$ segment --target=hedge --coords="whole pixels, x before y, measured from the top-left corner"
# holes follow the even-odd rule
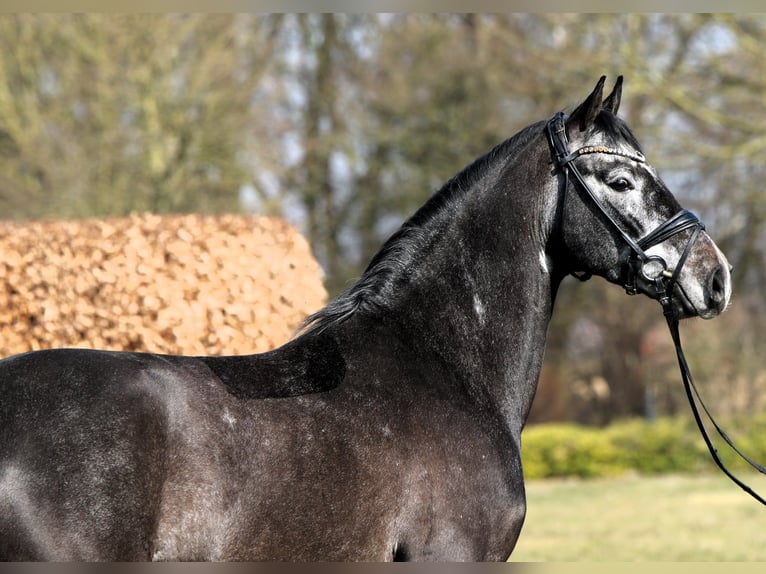
[[[642,474],[689,473],[714,469],[715,465],[690,414],[688,417],[664,418],[651,422],[638,419],[620,421],[603,428],[586,427],[570,423],[556,423],[533,425],[524,430],[522,437],[522,459],[525,476],[529,478],[574,477],[603,477],[635,472]],[[761,464],[766,463],[766,413],[730,418],[720,423],[742,451]],[[743,471],[746,467],[716,434],[714,441],[724,462],[734,470]],[[708,433],[715,434],[714,428],[710,427]]]

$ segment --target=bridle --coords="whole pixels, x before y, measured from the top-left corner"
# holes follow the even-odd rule
[[[710,453],[717,466],[734,482],[754,498],[766,506],[766,501],[727,469],[721,460],[702,420],[697,402],[722,438],[740,457],[761,473],[766,474],[766,469],[741,452],[726,433],[716,422],[700,396],[682,349],[679,328],[679,320],[673,308],[674,289],[681,271],[698,237],[704,229],[704,225],[692,211],[682,209],[641,239],[635,240],[628,235],[611,215],[584,179],[574,160],[588,154],[604,154],[621,156],[638,163],[645,163],[644,155],[637,151],[626,151],[605,146],[585,146],[569,153],[565,122],[568,116],[559,111],[546,125],[546,132],[552,151],[554,165],[563,175],[561,184],[563,193],[567,192],[570,174],[579,187],[589,198],[592,204],[623,241],[629,253],[623,260],[623,285],[627,293],[631,295],[638,293],[638,278],[642,277],[653,289],[653,294],[661,304],[674,345],[685,389],[695,420]],[[645,251],[690,228],[692,232],[674,269],[669,271],[666,260],[657,255],[649,255]],[[591,277],[590,273],[572,272],[574,276],[583,281]]]
[[[577,167],[575,160],[587,154],[603,154],[621,156],[638,163],[645,163],[644,155],[636,151],[625,151],[604,146],[584,146],[570,153],[568,149],[568,142],[565,125],[566,115],[560,111],[547,124],[546,131],[553,150],[555,166],[561,170],[564,176],[563,189],[567,189],[570,174],[608,223],[611,228],[618,233],[628,250],[628,256],[624,259],[623,274],[623,286],[628,294],[635,295],[638,291],[638,280],[640,276],[653,286],[654,294],[661,304],[666,315],[673,315],[672,301],[673,290],[685,262],[704,225],[694,213],[688,210],[682,209],[658,227],[639,240],[635,240],[628,235],[616,221],[588,185]],[[666,261],[660,256],[646,254],[647,250],[688,229],[694,229],[680,258],[673,271],[669,271]],[[574,274],[582,280],[588,279],[590,274]]]

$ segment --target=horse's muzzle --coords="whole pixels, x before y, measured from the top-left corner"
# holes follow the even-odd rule
[[[677,296],[675,297],[682,308],[679,312],[678,318],[698,316],[704,319],[712,319],[725,311],[730,302],[732,287],[730,266],[721,252],[710,239],[706,238],[709,243],[703,250],[706,257],[716,257],[717,261],[704,265],[700,261],[695,261],[696,265],[687,272],[679,281],[676,288]],[[702,271],[695,271],[694,267],[702,267]]]

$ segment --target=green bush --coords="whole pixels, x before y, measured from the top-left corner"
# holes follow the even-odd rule
[[[619,463],[620,454],[616,447],[597,429],[582,427],[572,424],[550,424],[536,426],[524,431],[522,438],[522,459],[526,476],[530,478],[539,478],[565,476],[592,477],[619,474],[622,470]]]
[[[621,421],[602,428],[586,427],[569,423],[540,424],[528,427],[522,434],[522,459],[526,478],[570,477],[594,477],[613,476],[629,472],[648,474],[696,472],[716,468],[692,418],[662,418],[652,423],[638,419]],[[762,464],[766,463],[766,413],[726,421],[722,426],[732,430],[731,434],[737,445],[749,456]],[[745,468],[720,438],[715,435],[714,440],[725,463],[734,470]],[[715,431],[710,427],[711,436]]]

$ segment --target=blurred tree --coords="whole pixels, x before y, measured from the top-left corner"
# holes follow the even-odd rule
[[[0,204],[6,218],[123,214],[132,211],[229,211],[238,209],[240,187],[248,180],[241,154],[248,126],[252,129],[251,102],[253,90],[270,61],[269,22],[247,27],[247,19],[233,15],[25,15],[0,16],[0,150]]]
[[[536,118],[538,109],[548,111],[559,90],[542,91],[528,84],[541,81],[531,70],[540,48],[514,36],[517,23],[509,16],[470,15],[397,15],[353,18],[343,15],[304,16],[300,28],[305,63],[300,70],[304,95],[302,122],[297,138],[303,149],[302,160],[286,185],[299,198],[307,219],[306,230],[328,274],[328,289],[335,294],[361,271],[366,262],[389,234],[455,172]]]

